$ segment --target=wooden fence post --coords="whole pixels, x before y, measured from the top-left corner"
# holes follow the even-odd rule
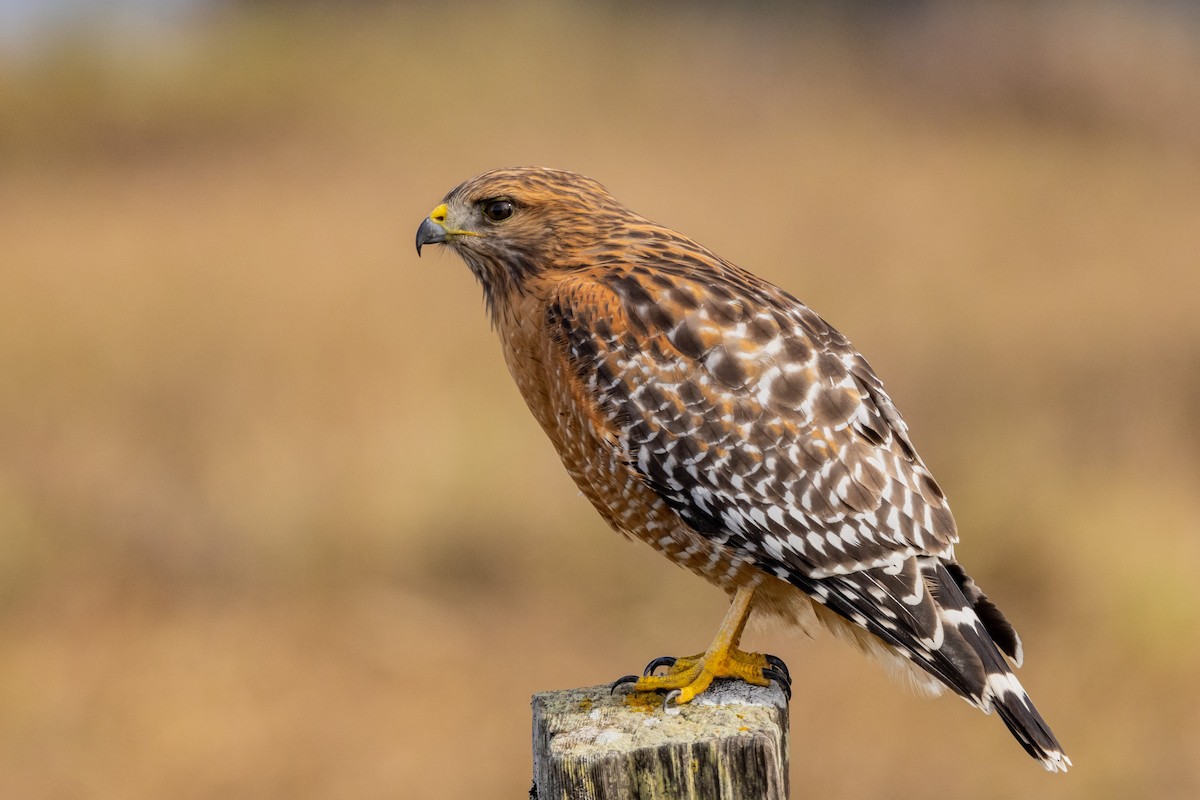
[[[532,701],[534,784],[529,796],[535,800],[788,800],[788,714],[786,697],[777,684],[759,688],[740,681],[720,680],[691,703],[664,711],[660,694],[627,694],[627,687],[610,694],[608,685],[535,694]]]

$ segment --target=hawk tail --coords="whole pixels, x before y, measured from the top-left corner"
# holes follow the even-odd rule
[[[1001,653],[1019,666],[1022,660],[1021,643],[1014,630],[996,606],[989,601],[957,563],[934,558],[921,566],[936,603],[943,630],[942,644],[937,650],[944,664],[960,667],[955,671],[959,680],[949,683],[965,699],[988,714],[994,708],[1019,744],[1049,771],[1065,771],[1072,763]]]
[[[1011,625],[955,562],[935,556],[918,556],[894,565],[796,583],[826,607],[874,635],[905,661],[921,669],[989,715],[994,708],[1021,746],[1049,771],[1064,771],[1072,764],[1013,672],[1005,656],[1018,666],[1022,658],[1021,642]]]

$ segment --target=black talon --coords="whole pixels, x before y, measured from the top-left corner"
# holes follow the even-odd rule
[[[787,699],[790,701],[792,695],[791,690],[791,686],[789,677],[779,670],[773,667],[767,667],[762,670],[762,674],[765,678],[777,682],[784,691]]]
[[[782,672],[787,678],[790,684],[791,677],[789,669],[783,660],[776,656],[769,654],[765,654],[764,657],[770,665]]]
[[[645,668],[643,674],[645,676],[651,676],[658,667],[665,666],[669,668],[676,664],[677,659],[672,656],[661,656],[651,661]]]
[[[677,689],[673,689],[664,697],[663,706],[664,714],[667,710],[672,700],[682,694],[681,690]]]
[[[610,695],[614,694],[617,688],[626,683],[635,683],[639,680],[639,676],[635,675],[626,675],[614,681],[610,684]]]

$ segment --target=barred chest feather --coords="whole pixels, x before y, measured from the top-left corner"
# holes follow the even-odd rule
[[[588,386],[579,381],[546,327],[527,323],[543,318],[546,301],[530,293],[497,317],[497,325],[507,366],[531,412],[553,444],[571,478],[610,526],[627,537],[640,539],[675,562],[731,593],[739,586],[756,585],[765,575],[731,549],[693,530],[644,480],[633,465],[626,462],[617,443],[622,433],[604,413]]]

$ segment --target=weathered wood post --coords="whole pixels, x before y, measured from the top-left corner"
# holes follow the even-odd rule
[[[534,784],[529,797],[541,800],[784,800],[788,798],[788,703],[780,686],[756,687],[740,681],[721,680],[689,704],[663,711],[661,694],[627,694],[624,688],[610,694],[609,685],[536,694],[532,699]]]

